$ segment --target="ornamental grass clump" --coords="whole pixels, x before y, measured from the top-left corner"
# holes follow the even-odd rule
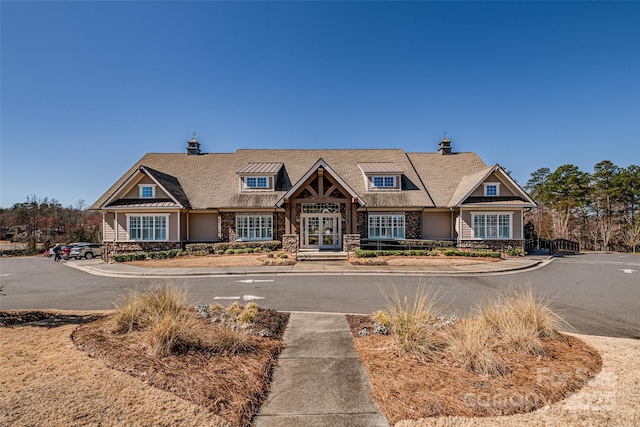
[[[509,371],[504,363],[492,349],[493,337],[493,331],[486,323],[479,319],[473,318],[462,321],[447,329],[445,333],[446,341],[448,350],[452,353],[463,367],[469,371],[484,375],[500,375]]]
[[[398,296],[397,292],[391,296],[387,295],[387,310],[390,320],[390,324],[393,331],[393,345],[395,349],[413,356],[422,362],[430,359],[438,349],[440,342],[439,335],[433,324],[439,312],[437,306],[438,298],[432,290],[420,287],[412,298]]]
[[[545,351],[541,338],[546,337],[558,340],[561,336],[558,332],[557,328],[562,319],[551,310],[545,303],[534,296],[531,290],[520,294],[506,295],[499,295],[492,300],[481,305],[478,309],[477,317],[483,322],[498,336],[504,340],[507,344],[522,352],[535,355],[544,355]]]
[[[184,310],[186,301],[186,292],[176,287],[166,286],[160,286],[147,291],[129,293],[121,302],[117,304],[113,319],[114,323],[114,332],[120,333],[143,329],[159,316],[167,314],[176,315]]]

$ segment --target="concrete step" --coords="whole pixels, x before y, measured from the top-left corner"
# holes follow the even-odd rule
[[[301,252],[303,251],[297,253],[296,259],[299,261],[346,261],[348,258],[348,252],[324,252],[320,251],[312,252]]]

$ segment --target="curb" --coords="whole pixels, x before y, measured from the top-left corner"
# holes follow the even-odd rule
[[[383,276],[456,276],[505,274],[514,273],[540,268],[545,266],[553,261],[553,257],[549,257],[543,260],[538,260],[530,264],[492,270],[474,270],[470,271],[448,270],[344,270],[318,270],[296,271],[291,270],[283,271],[226,271],[214,272],[215,271],[180,273],[154,272],[134,272],[110,271],[88,266],[79,265],[73,262],[68,262],[63,265],[97,276],[120,278],[179,278],[194,277],[198,278],[213,277],[248,276],[281,276],[285,275],[298,276],[320,275],[333,276],[368,276],[372,275]]]

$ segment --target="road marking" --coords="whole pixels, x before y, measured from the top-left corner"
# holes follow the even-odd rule
[[[6,273],[4,274],[0,274],[1,277],[9,276],[12,274],[10,273]]]
[[[256,300],[264,299],[267,297],[263,297],[251,295],[243,295],[242,297],[238,296],[234,296],[220,297],[217,296],[212,299],[215,300],[239,300],[241,299],[245,301],[249,301]]]
[[[636,270],[630,269],[621,269],[621,271],[627,274],[631,274],[635,272],[636,272]]]
[[[240,283],[254,283],[269,282],[273,282],[273,280],[271,279],[245,279],[243,280],[239,280],[235,282]]]

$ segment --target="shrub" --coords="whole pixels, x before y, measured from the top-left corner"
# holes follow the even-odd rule
[[[235,254],[242,254],[246,252],[244,251],[246,250],[238,248],[240,249],[234,249],[233,252]]]
[[[389,315],[386,311],[382,310],[377,310],[379,311],[374,312],[372,316],[373,321],[383,326],[388,327],[391,325],[391,319]]]
[[[216,254],[221,255],[225,253],[225,251],[220,249],[221,250],[217,250],[216,253]]]
[[[387,309],[390,319],[390,323],[394,332],[393,339],[394,348],[411,355],[422,361],[430,359],[438,348],[437,332],[434,326],[434,321],[439,311],[436,305],[438,300],[435,293],[428,289],[420,287],[413,298],[399,297],[397,292],[392,296],[387,295]]]
[[[228,312],[233,315],[237,316],[242,312],[243,308],[241,304],[239,302],[235,301],[227,308],[227,310]]]
[[[269,251],[266,255],[267,258],[274,258],[274,254],[270,252]]]
[[[230,249],[227,249],[223,252],[227,255],[233,254],[235,253],[234,249],[228,248]]]
[[[254,342],[247,333],[240,331],[233,330],[228,327],[222,327],[217,329],[213,337],[205,345],[211,352],[223,355],[234,355],[244,353],[255,350],[256,346]]]
[[[522,249],[520,248],[515,248],[511,246],[508,246],[505,251],[507,255],[512,256],[520,256],[522,253]]]
[[[257,304],[252,302],[245,306],[243,311],[238,315],[238,320],[243,323],[254,323],[257,319],[259,309]]]
[[[287,254],[283,252],[284,253],[281,253],[277,256],[282,259],[287,259],[288,257],[288,255]]]
[[[234,249],[259,248],[260,247],[271,250],[279,250],[282,245],[281,241],[274,240],[270,241],[263,241],[241,242],[229,242],[207,243],[194,243],[185,245],[185,249],[189,254],[195,251],[202,250],[211,254],[216,253],[220,250],[225,251],[229,249],[236,250]]]
[[[146,331],[145,335],[150,345],[152,356],[167,356],[179,350],[179,349],[201,345],[197,336],[194,332],[196,324],[194,318],[186,314],[184,310],[179,312],[166,312],[158,314],[156,318],[152,320]]]

